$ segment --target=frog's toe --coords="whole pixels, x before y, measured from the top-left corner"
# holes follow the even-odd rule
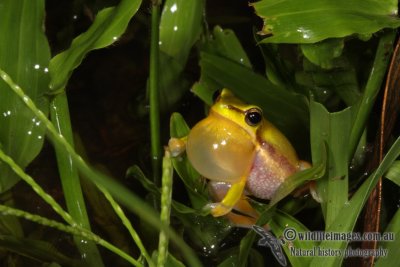
[[[318,203],[322,203],[323,201],[322,197],[318,194],[316,182],[315,181],[311,181],[310,184],[309,189],[310,193],[314,200],[318,202]]]
[[[210,203],[205,206],[205,209],[210,210],[210,213],[215,217],[219,217],[228,214],[232,209],[232,207],[224,205],[223,203],[219,202],[217,203]]]
[[[178,138],[170,138],[170,139],[168,143],[168,148],[170,152],[172,157],[176,157],[183,153],[185,151],[186,147],[186,143],[184,139]]]

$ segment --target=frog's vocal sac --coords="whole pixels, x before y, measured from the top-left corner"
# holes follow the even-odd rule
[[[299,160],[293,147],[284,135],[273,125],[263,117],[262,110],[257,106],[245,104],[237,98],[227,89],[224,88],[210,109],[209,115],[194,126],[187,137],[178,140],[171,138],[169,146],[174,156],[184,151],[185,144],[188,158],[195,169],[203,176],[211,181],[210,190],[215,199],[221,202],[209,204],[213,216],[221,216],[230,212],[233,208],[246,213],[250,213],[243,210],[244,206],[250,206],[246,201],[245,195],[251,195],[263,199],[270,199],[285,179],[296,172],[310,166],[307,162]]]

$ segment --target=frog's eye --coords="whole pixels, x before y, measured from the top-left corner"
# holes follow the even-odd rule
[[[245,120],[248,125],[253,126],[257,126],[262,120],[262,111],[258,108],[251,108],[245,112]]]

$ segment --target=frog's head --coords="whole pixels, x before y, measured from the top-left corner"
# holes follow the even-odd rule
[[[210,113],[215,113],[215,115],[218,115],[231,122],[235,123],[249,134],[253,140],[256,140],[257,133],[258,129],[262,126],[263,122],[263,118],[262,111],[258,106],[246,104],[239,99],[234,96],[232,92],[227,89],[223,89],[220,94],[216,97],[215,102],[211,109]]]
[[[228,89],[223,89],[210,110],[209,116],[196,124],[189,133],[187,145],[187,152],[189,159],[193,165],[202,175],[211,180],[224,181],[233,183],[237,181],[251,169],[255,152],[257,133],[258,128],[262,126],[263,120],[261,110],[257,107],[252,105],[248,105],[239,100]]]

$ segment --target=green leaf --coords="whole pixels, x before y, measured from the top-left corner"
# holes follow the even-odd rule
[[[327,229],[335,219],[337,215],[348,200],[348,162],[347,153],[352,120],[350,108],[334,113],[330,113],[319,103],[311,101],[310,105],[311,125],[311,142],[313,157],[313,162],[321,162],[321,150],[325,150],[323,144],[327,143],[328,160],[326,169],[328,170],[325,176],[317,182],[319,196],[322,200],[322,209],[325,216],[325,224]]]
[[[378,247],[381,248],[385,249],[389,252],[388,253],[387,257],[382,257],[378,259],[375,265],[377,267],[385,267],[396,266],[398,263],[399,259],[398,257],[400,253],[400,237],[399,239],[400,233],[400,209],[398,209],[387,227],[384,232],[385,233],[387,234],[392,233],[394,234],[394,240],[386,242],[383,241],[379,243]]]
[[[304,55],[308,60],[322,68],[327,69],[332,68],[333,64],[332,60],[339,57],[342,53],[344,46],[344,39],[329,39],[313,44],[303,44],[300,46],[301,50]]]
[[[398,185],[399,187],[400,185],[400,161],[395,161],[388,171],[385,175],[386,179],[387,178]]]
[[[296,79],[298,83],[308,88],[310,88],[316,100],[323,103],[328,106],[329,100],[334,92],[349,106],[354,105],[359,100],[361,95],[360,93],[357,73],[355,68],[346,57],[343,56],[331,61],[329,64],[331,64],[329,69],[324,69],[310,62],[305,58],[303,61],[303,71],[296,73]],[[339,105],[335,104],[335,108]]]
[[[198,39],[201,32],[204,4],[204,0],[196,0],[192,1],[182,0],[165,0],[160,22],[159,41],[159,45],[160,51],[164,53],[170,57],[175,59],[180,66],[186,64],[187,58],[192,47]]]
[[[206,52],[221,56],[243,65],[251,69],[251,65],[250,61],[239,40],[233,31],[229,29],[224,29],[219,26],[215,26],[213,32],[213,39],[209,40],[206,44],[203,50]]]
[[[195,43],[199,38],[202,28],[202,18],[204,10],[205,0],[188,1],[182,0],[166,0],[164,4],[159,25],[159,52],[159,66],[156,67],[160,70],[158,79],[159,85],[159,94],[160,110],[164,111],[175,105],[190,88],[190,82],[184,77],[184,71],[190,51]]]
[[[140,7],[142,0],[122,0],[118,6],[102,9],[96,16],[95,20],[88,30],[74,39],[69,49],[59,54],[52,59],[50,63],[50,68],[51,78],[50,89],[54,91],[64,89],[74,69],[78,66],[89,51],[102,48],[114,43],[125,30],[130,20]]]
[[[0,68],[4,69],[19,85],[25,88],[25,92],[46,115],[49,105],[47,99],[44,95],[49,85],[48,65],[50,58],[50,50],[43,31],[44,9],[44,0],[35,1],[27,0],[2,0],[0,6],[0,36],[2,36],[0,44]],[[42,148],[44,137],[45,129],[41,123],[17,96],[12,92],[4,81],[0,80],[0,144],[3,150],[15,160],[23,169],[35,158]],[[12,187],[20,179],[5,165],[0,163],[0,193]]]
[[[400,154],[400,138],[397,138],[396,142],[392,146],[379,166],[374,173],[371,174],[363,183],[350,200],[344,205],[337,215],[335,219],[326,230],[328,232],[351,232],[355,225],[363,207],[379,179],[389,168],[395,160]],[[343,255],[340,257],[316,257],[312,259],[310,266],[340,266],[343,260]],[[345,241],[336,241],[326,240],[321,242],[319,247],[323,249],[336,250],[344,250],[349,242]]]
[[[295,89],[298,89],[294,82],[293,68],[292,64],[288,64],[289,62],[284,58],[284,54],[280,50],[280,46],[276,44],[259,43],[259,46],[264,59],[266,71],[267,78],[274,84],[281,87],[286,88],[293,91],[298,91]],[[256,34],[255,39],[259,42],[261,38]]]
[[[264,26],[261,33],[267,35],[273,35],[264,39],[263,42],[278,43],[314,43],[329,38],[337,38],[344,37],[355,34],[366,35],[370,35],[384,28],[395,28],[400,26],[400,21],[397,17],[397,1],[393,0],[382,1],[380,0],[338,0],[333,2],[329,0],[306,0],[302,1],[292,0],[263,0],[253,4],[256,11],[257,15],[264,19]]]

